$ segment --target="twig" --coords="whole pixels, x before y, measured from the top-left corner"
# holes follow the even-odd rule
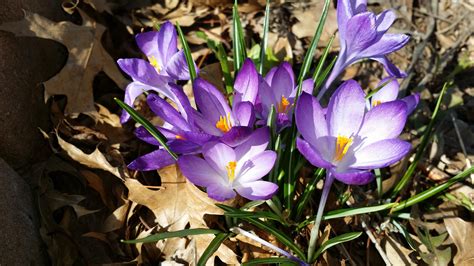
[[[372,232],[369,228],[365,221],[365,215],[361,218],[362,222],[361,224],[365,232],[368,236],[371,241],[375,246],[375,247],[384,261],[386,265],[392,266],[390,265],[392,265],[386,254],[376,239]]]

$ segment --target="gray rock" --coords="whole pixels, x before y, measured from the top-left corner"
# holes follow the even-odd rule
[[[0,224],[2,228],[0,231],[0,265],[43,265],[43,257],[41,251],[41,242],[38,231],[33,219],[36,213],[33,203],[30,187],[4,160],[0,158]]]

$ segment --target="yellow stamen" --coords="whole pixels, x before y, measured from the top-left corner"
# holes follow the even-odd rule
[[[226,167],[227,171],[228,178],[230,182],[234,182],[233,181],[235,178],[235,171],[237,164],[237,162],[235,161],[230,161]]]
[[[280,113],[287,113],[290,105],[291,105],[287,98],[286,97],[282,95],[281,98],[281,100],[277,107],[277,111]]]
[[[227,133],[232,127],[231,121],[230,118],[230,113],[228,113],[226,117],[222,116],[221,115],[218,121],[217,121],[215,126],[224,133]]]
[[[342,159],[345,155],[347,152],[353,141],[352,138],[348,138],[344,136],[340,136],[340,134],[337,138],[336,143],[334,158],[333,160],[338,161],[342,160]]]
[[[180,135],[176,135],[175,138],[179,140],[185,140],[185,137],[184,137]]]
[[[157,60],[154,56],[150,56],[148,59],[151,65],[159,72],[161,71],[161,68]]]
[[[382,102],[379,100],[375,100],[373,101],[372,102],[372,107],[375,107],[381,104]]]

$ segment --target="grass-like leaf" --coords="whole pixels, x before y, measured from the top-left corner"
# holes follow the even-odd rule
[[[182,45],[189,70],[191,81],[194,82],[194,80],[197,76],[193,58],[192,57],[190,49],[188,44],[185,38],[181,28],[178,22],[176,22],[176,25],[179,37]]]
[[[262,265],[270,264],[287,265],[299,265],[298,263],[290,259],[286,258],[261,258],[257,259],[254,259],[246,262],[241,265],[243,266]]]
[[[395,79],[396,78],[391,78],[385,81],[385,82],[381,84],[365,96],[366,99],[369,99],[370,98],[381,89],[387,85],[389,83]]]
[[[246,52],[244,37],[243,30],[241,24],[240,17],[238,13],[238,7],[237,0],[235,0],[233,6],[232,29],[233,52],[234,60],[234,70],[236,74],[240,69],[246,57],[247,57]]]
[[[438,185],[422,192],[413,196],[406,200],[398,203],[391,209],[391,212],[396,212],[421,202],[429,198],[434,196],[443,191],[449,188],[453,184],[462,180],[474,172],[474,167],[472,167],[450,179],[446,182],[440,185]]]
[[[209,244],[208,246],[202,254],[198,262],[197,263],[198,266],[204,266],[211,256],[217,251],[220,246],[231,234],[232,233],[220,233],[215,236],[215,237]]]
[[[255,212],[245,211],[231,207],[227,208],[230,210],[230,209],[233,211],[226,211],[223,215],[235,218],[251,218],[260,219],[260,218],[273,220],[285,225],[286,224],[281,217],[272,212],[267,211],[263,211]],[[222,208],[221,206],[223,205],[219,204],[216,204],[217,206]]]
[[[269,233],[274,235],[281,243],[291,249],[297,256],[303,260],[305,260],[306,257],[304,253],[293,241],[290,237],[286,235],[278,229],[258,219],[246,217],[239,218],[250,223]],[[231,212],[235,209],[229,206],[224,205],[220,204],[215,204],[219,207],[226,211]]]
[[[266,3],[265,14],[264,18],[263,31],[263,35],[260,47],[260,59],[259,72],[262,76],[263,74],[264,64],[266,56],[267,45],[268,41],[269,22],[270,14],[270,0],[267,0]]]
[[[124,109],[135,121],[143,126],[164,148],[176,161],[178,157],[174,152],[173,153],[170,149],[166,142],[168,142],[167,141],[166,137],[157,130],[156,127],[143,117],[131,107],[119,99],[118,98],[114,98],[114,99],[120,107]]]
[[[396,197],[409,183],[414,172],[421,158],[430,139],[433,127],[436,120],[441,103],[444,95],[448,87],[448,83],[445,83],[442,89],[438,99],[433,113],[430,121],[428,125],[423,134],[420,145],[417,147],[417,151],[414,159],[404,174],[400,181],[394,188],[391,194],[392,198]]]
[[[309,185],[307,185],[299,201],[295,210],[296,210],[296,222],[300,219],[304,209],[305,209],[307,204],[313,193],[316,188],[316,185],[319,180],[324,176],[325,170],[324,168],[320,168],[318,169],[317,169]]]
[[[313,92],[313,96],[315,94],[318,88],[320,88],[320,87],[326,79],[333,67],[337,59],[337,57],[338,56],[334,57],[330,64],[326,67],[322,74],[315,80],[315,88]]]
[[[324,50],[322,55],[319,60],[315,70],[312,78],[315,82],[315,85],[320,75],[322,70],[325,63],[331,47],[335,37],[335,34],[333,34],[330,39],[327,45]]]
[[[122,240],[121,242],[128,244],[145,243],[150,243],[169,238],[180,237],[184,237],[192,235],[211,234],[221,234],[222,232],[218,230],[201,228],[197,228],[199,229],[186,229],[172,232],[168,232],[158,233],[141,239],[131,240]]]
[[[351,241],[361,236],[362,232],[351,232],[349,233],[343,234],[330,239],[322,244],[320,248],[316,251],[313,257],[310,261],[312,262],[316,260],[318,256],[328,249],[338,244],[346,242]]]

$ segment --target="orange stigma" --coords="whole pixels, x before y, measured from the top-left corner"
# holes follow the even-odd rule
[[[185,140],[185,137],[184,137],[180,135],[176,135],[175,138],[179,140]]]
[[[348,138],[344,136],[341,136],[339,135],[336,140],[336,144],[334,158],[333,160],[337,161],[341,161],[347,152],[353,141],[352,138]]]
[[[381,104],[382,102],[379,100],[375,100],[373,101],[372,102],[372,107],[375,107]]]
[[[277,107],[278,114],[279,113],[287,113],[290,105],[291,105],[287,98],[282,95],[281,98],[281,100]]]
[[[230,112],[226,117],[224,116],[220,116],[219,120],[217,121],[215,126],[224,133],[227,133],[232,127],[230,119]]]
[[[235,171],[237,164],[237,162],[235,161],[230,161],[226,167],[227,171],[228,178],[230,182],[234,182],[233,181],[235,178]]]

